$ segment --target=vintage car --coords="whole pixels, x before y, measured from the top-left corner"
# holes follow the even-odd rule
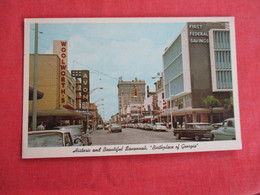
[[[154,125],[149,123],[147,123],[146,125],[145,123],[144,129],[147,130],[153,130]]]
[[[69,131],[72,137],[74,143],[85,146],[86,145],[90,145],[92,144],[92,140],[90,134],[83,131],[83,129],[82,125],[70,125],[68,126],[58,126],[53,128],[56,130],[65,131]]]
[[[49,130],[45,130],[43,131],[34,131],[28,132],[28,147],[58,147],[73,146],[73,143],[71,135],[69,131],[65,131]]]
[[[153,130],[156,131],[167,131],[167,130],[166,126],[162,123],[157,123],[153,126]]]
[[[98,124],[100,125],[97,125],[97,130],[101,130],[105,128],[104,127],[102,124]]]
[[[210,123],[189,123],[185,124],[185,127],[181,128],[177,128],[173,130],[173,133],[176,138],[176,139],[180,139],[183,137],[191,138],[195,140],[196,141],[200,141],[201,139],[206,138],[212,140],[213,138],[211,132],[214,128]]]
[[[108,124],[106,125],[105,125],[104,129],[107,130],[108,130],[110,125]]]
[[[236,139],[235,130],[235,123],[234,118],[231,118],[224,120],[223,124],[218,129],[214,130],[211,131],[214,140],[234,140]]]
[[[109,131],[114,132],[122,132],[122,128],[121,125],[117,124],[111,124],[109,127]]]

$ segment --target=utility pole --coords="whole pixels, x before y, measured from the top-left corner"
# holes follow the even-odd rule
[[[32,114],[32,130],[35,131],[37,127],[37,100],[38,82],[38,23],[35,23],[35,40],[34,57],[34,75],[33,92],[33,97]]]

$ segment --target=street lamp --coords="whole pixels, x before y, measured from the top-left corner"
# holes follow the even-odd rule
[[[95,104],[100,101],[104,101],[104,99],[100,99],[98,100],[97,100],[93,103]]]
[[[100,114],[101,110],[104,110],[104,107],[101,108],[101,109],[97,109],[97,114],[99,116],[98,119],[100,118],[102,123],[103,122],[104,123],[104,119],[102,119],[102,115]],[[100,104],[100,105],[98,105],[97,108],[98,106],[104,106],[104,104]],[[98,120],[98,121],[100,121]],[[99,123],[99,122],[98,123]]]
[[[173,129],[173,125],[172,116],[173,118],[172,111],[172,99],[173,95],[170,95],[170,110],[171,114],[170,112],[171,118],[170,122],[171,120],[171,131]]]
[[[99,105],[95,105],[98,107],[102,105],[105,105],[103,104],[97,104]]]
[[[98,89],[103,89],[103,87],[98,87],[93,89],[90,91],[90,95],[91,94]]]
[[[159,91],[161,90],[161,86],[159,86],[159,82],[161,83],[163,76],[162,78],[162,73],[157,73],[157,76],[150,77],[153,79],[160,79],[158,80],[153,84],[157,85],[155,87],[157,98],[160,92]],[[161,121],[161,105],[159,105],[159,109],[160,123]],[[156,104],[158,107],[159,102],[158,98]],[[162,97],[162,101],[164,98],[165,97]],[[151,122],[152,124],[152,119]],[[158,116],[158,113],[157,114]]]
[[[88,112],[87,117],[87,129],[86,129],[88,133],[89,129],[89,105],[88,103],[87,114]],[[103,89],[103,87],[98,87],[93,89],[90,91],[90,95],[91,94],[95,91],[99,89]]]

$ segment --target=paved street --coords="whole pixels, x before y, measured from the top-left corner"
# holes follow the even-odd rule
[[[191,140],[176,140],[174,136],[173,135],[172,131],[169,130],[165,132],[163,131],[148,131],[140,129],[129,128],[125,128],[119,133],[111,133],[106,130],[97,130],[95,131],[91,134],[92,138],[93,145],[108,145],[129,144],[139,144],[160,143],[181,142],[193,141]]]

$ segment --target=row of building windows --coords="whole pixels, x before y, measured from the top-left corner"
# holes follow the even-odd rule
[[[231,70],[227,71],[218,71],[216,72],[217,78],[217,88],[220,89],[232,89],[232,74]]]
[[[68,82],[68,87],[73,93],[75,90],[75,88],[73,84],[69,81]]]
[[[215,51],[215,57],[216,69],[231,69],[231,55],[230,51]]]
[[[68,97],[68,104],[69,104],[74,106],[75,102],[75,100],[69,96]]]
[[[214,49],[230,49],[230,38],[229,31],[214,31]]]
[[[181,46],[182,42],[181,44],[181,34],[175,41],[173,45],[169,48],[166,49],[168,49],[166,53],[165,53],[163,58],[164,64],[163,62],[164,68],[165,70],[169,65],[170,64],[171,64],[173,59],[175,59],[182,53]]]
[[[182,54],[178,55],[178,57],[174,59],[170,65],[165,69],[165,82],[168,83],[172,78],[176,78],[177,76],[183,72],[182,59],[182,55],[180,55]]]
[[[230,41],[230,35],[229,31],[215,30],[213,36],[214,34],[214,45],[215,65],[216,75],[217,89],[232,89],[232,73],[231,60]]]

